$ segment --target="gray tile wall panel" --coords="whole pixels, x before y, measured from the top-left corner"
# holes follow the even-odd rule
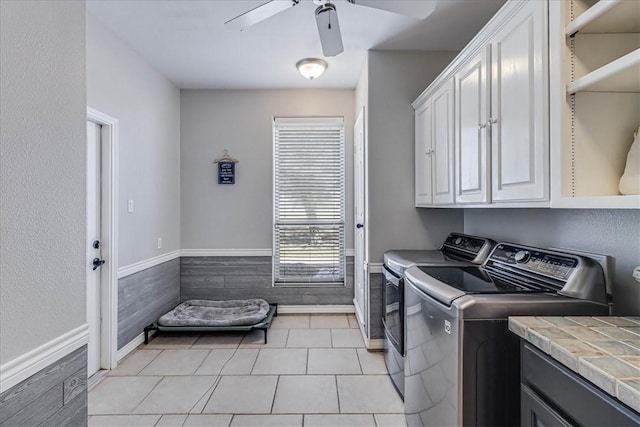
[[[83,347],[57,361],[25,380],[0,395],[0,426],[36,426],[40,425],[53,426],[63,425],[68,426],[79,426],[87,424],[87,392],[86,383],[87,347]],[[67,389],[67,395],[65,399],[65,384]]]
[[[272,287],[272,257],[182,257],[180,271],[180,301],[191,299],[231,299],[262,298],[270,302],[286,305],[339,305],[352,304],[353,296],[353,257],[347,257],[345,287]]]
[[[369,275],[370,320],[371,324],[369,330],[369,339],[380,339],[384,338],[384,331],[382,322],[383,310],[383,274],[377,273],[373,273]]]
[[[180,302],[180,259],[174,259],[118,280],[118,349],[123,347],[143,332],[144,327],[156,320]]]

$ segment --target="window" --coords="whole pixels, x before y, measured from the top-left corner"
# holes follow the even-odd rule
[[[274,247],[274,285],[344,285],[345,272],[344,233],[345,207],[345,175],[344,130],[343,118],[275,118],[274,123]]]

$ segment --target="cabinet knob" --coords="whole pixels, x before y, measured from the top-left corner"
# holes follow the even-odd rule
[[[488,123],[492,125],[492,124],[496,124],[498,121],[498,120],[493,118],[489,118],[489,119]]]
[[[430,156],[434,153],[434,150],[432,149],[430,149],[426,151],[425,154],[425,155]]]
[[[479,129],[483,129],[487,127],[487,123],[479,123],[478,125]]]

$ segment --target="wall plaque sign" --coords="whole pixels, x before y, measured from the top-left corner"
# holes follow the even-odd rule
[[[235,184],[235,164],[240,162],[239,161],[229,156],[228,150],[224,149],[222,157],[221,157],[213,161],[218,164],[218,184]]]
[[[235,184],[235,163],[227,161],[219,161],[218,164],[218,184]]]

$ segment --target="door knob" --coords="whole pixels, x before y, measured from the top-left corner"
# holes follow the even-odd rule
[[[362,224],[356,224],[356,226],[358,229],[363,228],[364,225]]]
[[[93,268],[92,270],[94,271],[101,266],[106,263],[106,261],[102,259],[98,258],[94,258],[92,262]]]

